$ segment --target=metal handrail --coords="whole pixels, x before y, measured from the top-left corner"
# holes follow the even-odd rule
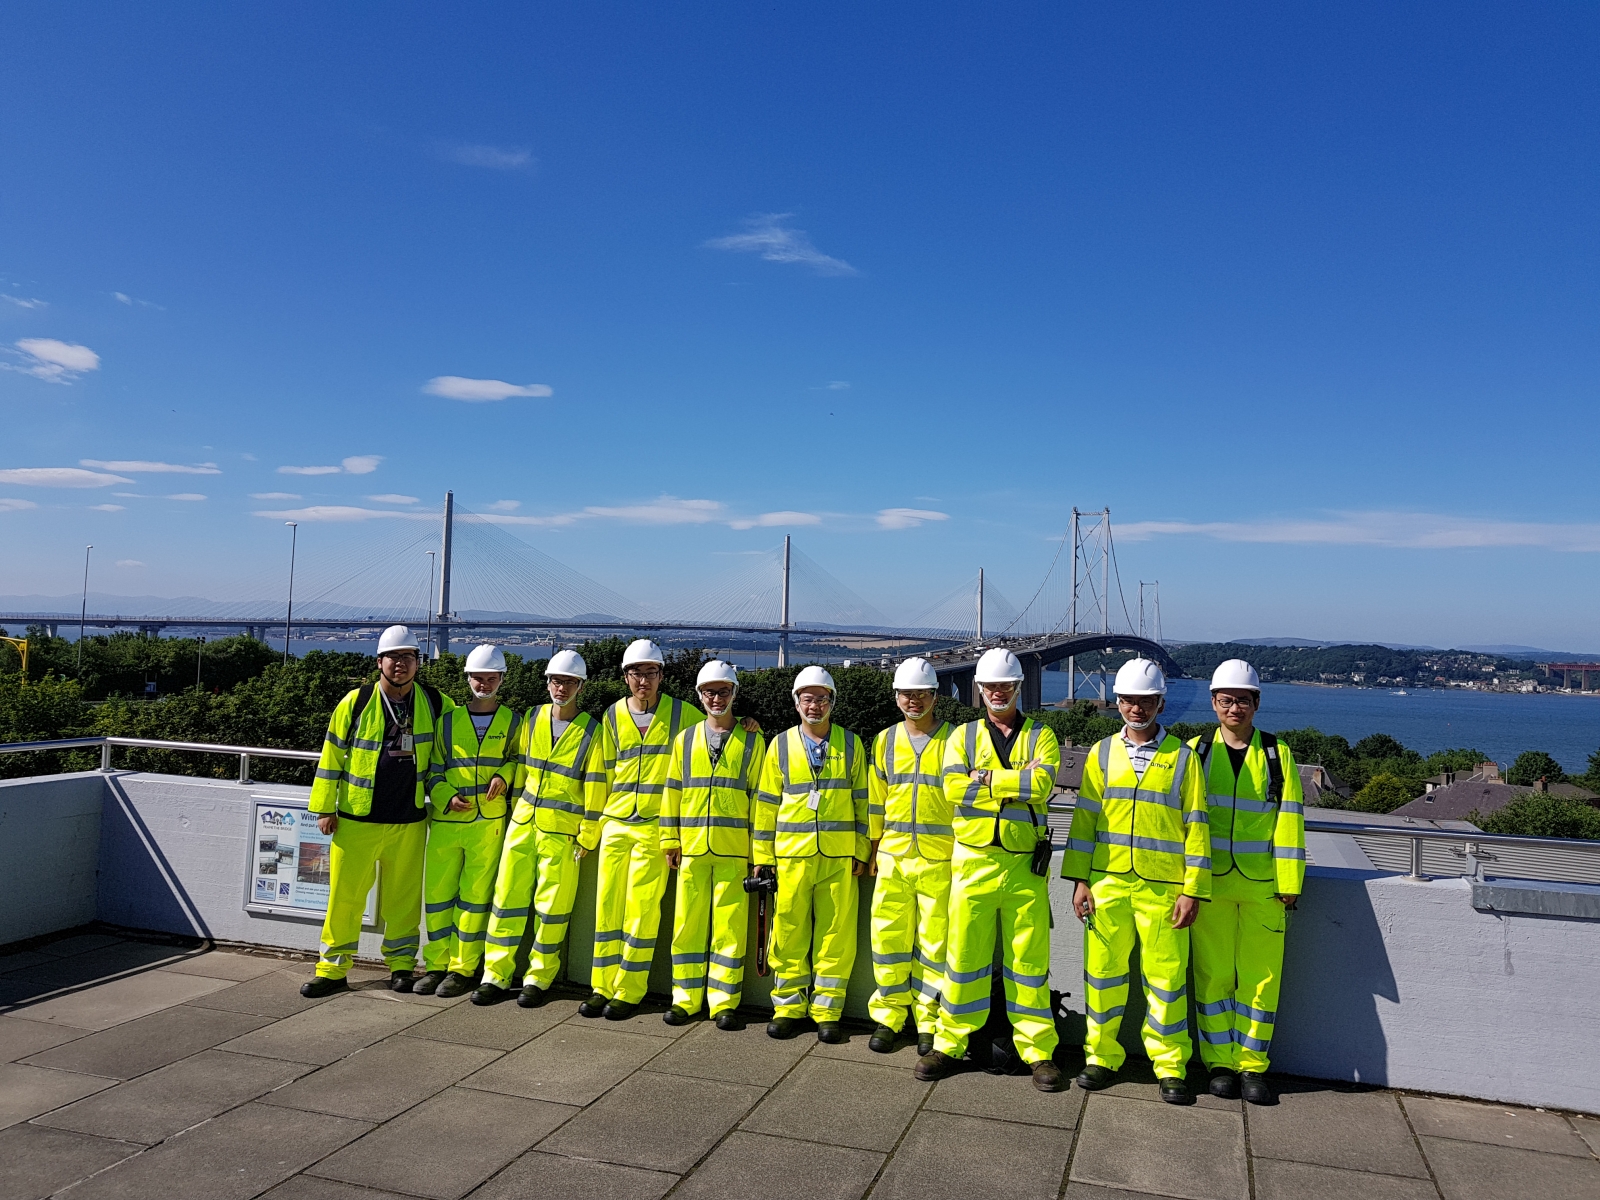
[[[1448,841],[1533,847],[1561,848],[1586,847],[1600,851],[1600,841],[1581,839],[1551,838],[1520,835],[1507,835],[1455,830],[1427,829],[1388,825],[1372,825],[1314,820],[1308,817],[1305,822],[1306,831],[1311,832],[1393,836],[1436,841]]]
[[[223,744],[184,742],[116,736],[95,736],[91,737],[17,743],[0,743],[0,754],[60,750],[98,746],[101,750],[101,772],[112,772],[111,754],[113,747],[147,748],[238,755],[240,763],[238,782],[242,785],[251,785],[250,760],[254,757],[284,759],[309,762],[320,761],[320,753],[316,751],[238,746]]]

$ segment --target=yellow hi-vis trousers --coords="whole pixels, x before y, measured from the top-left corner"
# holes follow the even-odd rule
[[[1087,1062],[1116,1071],[1127,1057],[1118,1037],[1130,985],[1130,957],[1137,937],[1147,1009],[1142,1042],[1159,1077],[1184,1077],[1193,1050],[1188,1025],[1187,973],[1190,931],[1173,929],[1170,918],[1182,885],[1146,881],[1131,873],[1110,874],[1093,871],[1089,883],[1097,908],[1085,926],[1085,1004],[1087,1020],[1086,1054]]]
[[[527,824],[511,823],[501,856],[487,932],[484,981],[498,987],[509,987],[531,910],[535,918],[535,930],[524,982],[548,990],[559,968],[561,949],[566,936],[579,880],[579,863],[574,856],[575,839],[570,835],[540,831],[531,820]]]
[[[929,860],[916,855],[896,856],[878,853],[870,926],[873,971],[877,987],[868,1004],[872,1019],[898,1032],[904,1027],[909,1009],[915,1009],[917,1029],[930,1035],[936,1027],[944,981],[948,910],[951,887],[951,863],[947,860]]]
[[[645,996],[658,933],[667,871],[659,846],[658,826],[654,820],[636,824],[606,819],[600,836],[593,959],[591,979],[594,992],[625,1003],[636,1004]]]
[[[989,1014],[997,922],[1003,947],[1002,967],[1004,990],[1016,1048],[1025,1063],[1033,1064],[1052,1057],[1059,1041],[1050,1005],[1050,914],[1047,879],[1031,873],[1029,852],[1011,852],[996,846],[973,848],[957,843],[952,856],[949,910],[953,917],[949,924],[945,962],[945,989],[935,1037],[935,1049],[957,1058],[965,1053],[970,1035],[982,1028]]]
[[[1259,1073],[1267,1072],[1281,982],[1287,915],[1284,905],[1275,898],[1275,881],[1251,881],[1234,872],[1213,878],[1211,902],[1204,904],[1192,929],[1200,1050],[1205,1065]]]
[[[504,817],[466,822],[429,822],[424,877],[424,918],[428,939],[423,950],[424,967],[429,971],[448,971],[464,976],[473,976],[483,960],[484,940],[504,832]]]
[[[320,978],[345,978],[350,968],[358,945],[365,902],[381,863],[382,881],[379,891],[380,914],[385,929],[381,952],[391,973],[411,970],[414,966],[419,942],[424,850],[427,825],[425,821],[402,824],[360,822],[341,816],[331,841],[329,902],[321,936],[321,953],[316,973]]]
[[[769,948],[769,962],[773,977],[771,997],[776,1017],[802,1018],[809,1014],[817,1022],[835,1022],[842,1019],[846,989],[856,956],[859,884],[852,874],[853,859],[813,856],[778,859],[778,887]]]
[[[709,990],[709,1013],[713,1017],[738,1007],[741,995],[748,924],[748,896],[742,885],[749,871],[746,858],[707,854],[683,857],[678,871],[672,951],[673,1005],[692,1015],[698,1011]]]

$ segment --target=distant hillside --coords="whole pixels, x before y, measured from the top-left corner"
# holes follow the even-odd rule
[[[1380,645],[1274,646],[1235,642],[1227,643],[1194,643],[1173,647],[1170,652],[1189,676],[1206,679],[1222,660],[1241,657],[1256,667],[1264,682],[1313,682],[1389,686],[1427,686],[1455,681],[1500,679],[1503,686],[1518,680],[1543,677],[1530,659],[1463,651],[1396,649]]]

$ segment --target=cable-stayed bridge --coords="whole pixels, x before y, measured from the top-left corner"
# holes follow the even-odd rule
[[[916,651],[933,659],[947,692],[969,696],[975,660],[983,648],[1005,644],[1025,663],[1024,702],[1037,707],[1041,670],[1088,652],[1114,648],[1138,650],[1180,673],[1159,640],[1159,604],[1147,623],[1141,583],[1137,621],[1128,605],[1116,564],[1109,511],[1073,515],[1037,588],[1019,608],[978,572],[954,585],[908,621],[894,622],[792,543],[735,556],[731,567],[690,594],[634,600],[572,568],[508,531],[516,517],[465,510],[447,493],[443,512],[401,512],[363,536],[359,549],[307,546],[284,563],[288,587],[265,576],[235,585],[236,598],[120,599],[115,612],[90,612],[87,588],[75,612],[42,603],[37,611],[0,612],[0,625],[44,624],[53,630],[135,628],[155,636],[166,629],[244,631],[257,638],[334,631],[363,632],[402,622],[427,635],[432,653],[448,650],[452,642],[531,633],[557,641],[594,632],[751,635],[776,648],[780,664],[823,643],[887,663]]]

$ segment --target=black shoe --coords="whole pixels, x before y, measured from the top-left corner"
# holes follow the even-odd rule
[[[1082,1072],[1077,1076],[1075,1081],[1078,1087],[1087,1091],[1097,1091],[1107,1088],[1116,1082],[1116,1072],[1108,1068],[1095,1064],[1090,1064],[1085,1066]]]
[[[389,990],[399,993],[409,993],[413,991],[416,982],[410,970],[392,972],[388,985]]]
[[[868,1048],[874,1052],[888,1054],[894,1051],[898,1032],[883,1024],[878,1024],[868,1042]]]
[[[486,1006],[498,1003],[507,998],[508,990],[499,986],[486,981],[478,986],[471,996],[471,1003],[480,1006]]]
[[[1252,1105],[1271,1106],[1277,1103],[1275,1095],[1263,1074],[1252,1072],[1241,1072],[1239,1076],[1239,1088],[1244,1100]]]
[[[920,1081],[930,1082],[944,1078],[957,1072],[960,1068],[960,1060],[936,1050],[918,1059],[913,1069],[914,1077]]]
[[[469,977],[451,972],[435,988],[433,994],[438,997],[445,998],[451,998],[465,994],[473,989],[473,982]]]
[[[690,1014],[678,1006],[674,1005],[663,1014],[663,1022],[670,1026],[679,1027],[687,1024],[692,1019]]]
[[[917,1045],[918,1057],[924,1057],[933,1052],[934,1044],[934,1035],[930,1033],[922,1033],[918,1035]]]
[[[321,998],[342,991],[349,991],[349,985],[346,979],[318,976],[302,985],[300,993],[304,998]]]
[[[602,1011],[604,1018],[611,1021],[622,1021],[631,1018],[638,1011],[638,1005],[614,999],[607,1003]]]
[[[1177,1105],[1186,1105],[1194,1103],[1193,1097],[1189,1091],[1185,1080],[1181,1077],[1158,1077],[1159,1097],[1167,1103]]]
[[[767,1033],[769,1037],[776,1039],[783,1040],[793,1037],[798,1030],[800,1019],[788,1017],[775,1017],[767,1024]]]
[[[745,1023],[734,1010],[728,1010],[719,1014],[715,1019],[715,1025],[719,1030],[728,1031],[739,1031],[745,1029]]]
[[[1065,1078],[1059,1068],[1052,1060],[1045,1059],[1031,1065],[1033,1084],[1040,1091],[1050,1093],[1062,1091],[1066,1086]]]
[[[1239,1076],[1231,1068],[1217,1067],[1211,1070],[1208,1090],[1211,1095],[1227,1100],[1234,1100],[1240,1098],[1240,1087]]]
[[[440,984],[444,982],[448,973],[440,971],[430,971],[415,980],[409,990],[414,994],[423,995],[433,995]]]
[[[577,1011],[580,1016],[587,1018],[596,1018],[602,1016],[610,999],[600,992],[594,992],[583,1002],[579,1006]]]
[[[547,998],[544,990],[535,984],[528,983],[523,986],[518,995],[517,1002],[519,1007],[531,1009],[543,1006]]]
[[[819,1022],[817,1026],[817,1039],[820,1043],[829,1044],[843,1044],[847,1039],[841,1025],[837,1020],[828,1022]]]

